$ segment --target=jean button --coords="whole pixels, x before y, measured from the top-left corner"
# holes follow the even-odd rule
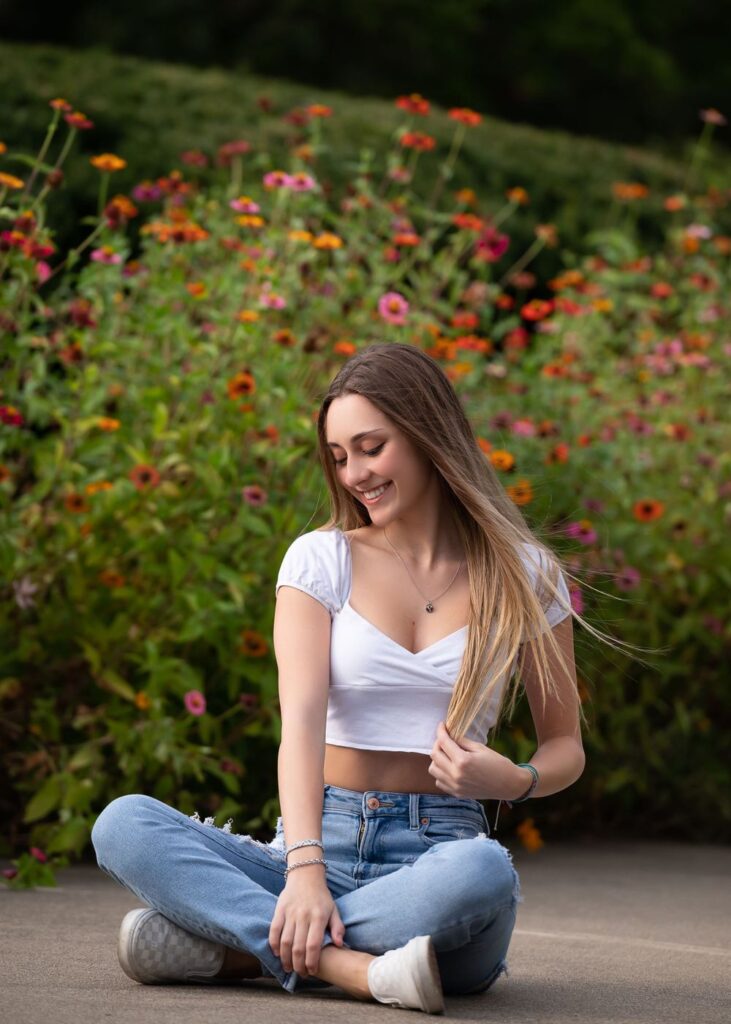
[[[428,824],[429,820],[429,818],[427,817],[422,817],[420,820],[421,824],[424,825]]]
[[[380,806],[380,802],[378,798],[372,797],[367,800],[367,805],[369,809],[375,809]]]

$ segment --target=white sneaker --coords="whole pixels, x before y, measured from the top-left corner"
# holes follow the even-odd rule
[[[168,983],[178,981],[212,981],[223,965],[226,949],[224,945],[198,936],[181,928],[153,908],[138,908],[127,913],[121,924],[118,940],[118,956],[121,967],[130,978],[143,984]]]
[[[388,951],[371,961],[368,968],[368,983],[371,994],[377,1001],[400,1008],[421,1010],[428,1013],[444,1013],[445,1008],[441,982],[435,951],[430,935],[413,937],[404,947]]]

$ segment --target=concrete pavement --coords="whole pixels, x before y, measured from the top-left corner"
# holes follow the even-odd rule
[[[533,854],[510,844],[523,895],[508,957],[509,975],[502,975],[488,992],[472,997],[446,997],[446,1020],[488,1020],[508,1024],[610,1024],[727,1024],[731,1019],[731,848],[673,843],[584,841],[549,845]],[[353,1000],[336,987],[288,995],[272,979],[217,986],[142,986],[128,979],[116,958],[117,930],[125,911],[144,904],[91,863],[61,871],[57,888],[13,892],[0,888],[0,1018],[4,1024],[139,1024],[241,1024],[250,1020],[291,1024],[391,1022],[392,1007]]]

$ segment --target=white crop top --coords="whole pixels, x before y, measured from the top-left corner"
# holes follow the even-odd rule
[[[349,598],[352,586],[350,540],[339,528],[315,530],[297,537],[286,551],[276,580],[275,593],[285,584],[310,594],[327,608],[331,616],[330,682],[326,727],[326,743],[346,747],[431,754],[439,720],[445,720],[454,685],[460,669],[469,627],[465,626],[414,654],[383,633],[350,606]],[[467,738],[485,744],[489,729],[495,724],[500,697],[516,668],[517,654],[502,682],[466,734]],[[551,628],[569,613],[555,600],[545,614]],[[529,572],[535,585],[538,548],[530,544]],[[569,592],[561,572],[558,587],[565,600],[569,602]]]

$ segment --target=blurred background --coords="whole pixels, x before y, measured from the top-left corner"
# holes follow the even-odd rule
[[[539,0],[451,0],[447,3],[418,0],[248,0],[111,0],[102,4],[91,0],[53,6],[3,1],[0,5],[0,37],[8,41],[41,42],[182,64],[270,76],[316,87],[378,97],[418,91],[445,106],[461,104],[506,120],[668,150],[695,134],[698,109],[712,105],[728,110],[731,96],[731,63],[728,59],[728,41],[731,36],[731,5],[724,0],[572,0],[552,5]]]
[[[13,885],[46,884],[65,857],[91,857],[90,829],[101,808],[120,792],[144,792],[268,840],[279,813],[275,760],[281,726],[271,637],[276,569],[293,537],[326,521],[327,505],[313,432],[320,395],[346,358],[374,340],[411,341],[440,361],[459,393],[484,452],[529,523],[574,572],[573,607],[601,630],[650,652],[635,660],[574,630],[579,691],[588,720],[586,773],[566,791],[501,812],[500,838],[534,852],[555,839],[623,836],[725,842],[731,830],[731,767],[725,750],[731,716],[728,665],[731,654],[731,453],[728,446],[731,207],[729,148],[731,6],[724,2],[453,0],[449,3],[195,0],[132,0],[47,7],[0,1],[0,774],[1,856],[20,856],[2,874]],[[529,760],[536,746],[526,700],[493,743],[516,762]]]

